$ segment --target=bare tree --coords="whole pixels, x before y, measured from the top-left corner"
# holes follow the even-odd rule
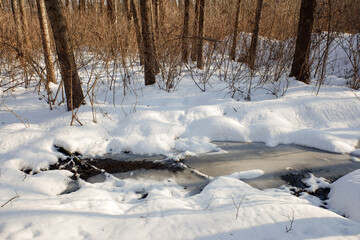
[[[37,0],[37,5],[39,21],[40,29],[41,31],[42,43],[44,51],[45,64],[46,68],[47,79],[47,83],[51,82],[56,83],[55,73],[52,56],[51,49],[51,40],[49,32],[47,17],[46,9],[44,0]]]
[[[240,10],[241,0],[237,0],[236,11],[234,27],[232,43],[232,47],[230,53],[230,59],[234,61],[236,56],[235,57],[236,53],[237,38],[238,32],[239,18]]]
[[[190,0],[184,0],[184,13],[183,26],[182,45],[182,61],[186,63],[188,62],[189,52],[188,36],[189,34],[189,18],[190,4]]]
[[[193,34],[194,37],[192,43],[192,48],[191,57],[192,61],[196,61],[197,59],[197,55],[198,35],[198,28],[199,12],[200,0],[196,0],[195,3],[195,13],[194,17]]]
[[[29,29],[27,21],[27,16],[25,8],[25,4],[24,0],[19,0],[20,13],[21,21],[21,26],[23,30],[24,38],[24,48],[26,53],[28,54],[29,50],[30,52],[31,47],[30,45],[31,43],[29,39]]]
[[[21,15],[19,7],[19,3],[18,0],[11,0],[11,4],[16,31],[17,39],[17,53],[19,57],[20,61],[20,63],[24,71],[25,85],[26,88],[28,85],[27,65],[26,60],[26,53],[27,55],[26,49],[25,38],[21,20]]]
[[[81,12],[85,12],[86,6],[85,0],[79,0],[79,11]]]
[[[134,0],[130,0],[130,11],[133,17],[133,20],[136,37],[138,50],[139,53],[140,63],[142,66],[144,62],[144,54],[142,38],[141,29],[137,12],[137,9]]]
[[[157,63],[154,44],[151,31],[151,19],[150,12],[151,10],[149,6],[148,0],[140,0],[140,9],[142,28],[142,34],[143,50],[144,58],[145,80],[145,85],[151,85],[155,83],[156,82],[155,75],[156,77],[157,67]]]
[[[53,33],[56,47],[57,54],[60,66],[60,70],[65,89],[65,91],[67,102],[67,109],[70,111],[80,106],[84,99],[84,95],[83,94],[75,60],[72,46],[68,31],[68,28],[64,12],[64,8],[63,4],[61,0],[45,0],[45,4],[52,28]]]
[[[314,19],[314,15],[316,4],[316,0],[302,0],[301,2],[299,23],[298,24],[298,30],[296,42],[295,53],[294,55],[290,77],[294,77],[298,80],[308,84],[310,83],[310,72],[309,55],[311,40],[311,36],[313,25]]]
[[[203,67],[203,55],[204,35],[204,24],[205,6],[205,0],[200,0],[199,11],[199,20],[198,37],[199,37],[197,49],[197,67],[200,69],[204,68]]]
[[[252,34],[251,42],[248,55],[248,63],[251,69],[255,69],[256,50],[257,46],[258,37],[259,31],[260,22],[262,9],[263,4],[263,0],[257,0],[257,5],[256,9],[255,22]]]

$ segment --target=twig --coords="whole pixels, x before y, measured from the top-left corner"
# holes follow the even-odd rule
[[[30,126],[29,122],[27,125],[24,121],[23,121],[21,117],[18,115],[12,110],[3,103],[0,103],[2,105],[11,113],[19,120],[23,123],[26,128],[29,128]]]
[[[13,197],[7,201],[2,205],[0,206],[3,207],[9,203],[11,203],[11,201],[15,199],[20,197],[16,192],[16,196]]]
[[[290,231],[294,230],[293,228],[293,224],[295,219],[294,214],[294,210],[292,211],[292,215],[290,218],[289,214],[285,215],[286,214],[281,214],[288,219],[290,223],[290,224],[289,228],[288,226],[284,226],[286,227],[286,233],[290,232]]]
[[[241,199],[239,203],[237,205],[234,198],[232,195],[232,200],[234,205],[236,209],[236,220],[238,219],[239,213],[240,208],[243,200],[245,198],[246,194],[241,198]]]

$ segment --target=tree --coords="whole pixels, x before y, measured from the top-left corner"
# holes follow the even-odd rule
[[[51,82],[56,83],[55,73],[53,63],[51,49],[51,40],[49,32],[47,17],[45,4],[43,0],[36,0],[37,4],[39,22],[41,33],[43,49],[44,49],[44,54],[46,70],[47,78],[47,83]]]
[[[230,59],[234,61],[236,56],[235,57],[236,52],[237,38],[238,32],[239,18],[240,10],[241,0],[237,0],[236,11],[234,27],[232,43],[232,47],[230,53]]]
[[[25,85],[26,88],[28,86],[27,65],[26,61],[27,47],[27,43],[25,40],[24,30],[22,24],[21,12],[20,12],[18,0],[11,0],[11,4],[16,31],[17,39],[17,53],[19,57],[20,61],[20,63],[24,71]]]
[[[57,55],[59,60],[61,76],[64,84],[67,103],[67,107],[68,111],[78,108],[83,101],[84,97],[81,86],[80,80],[78,74],[71,42],[69,36],[67,23],[65,17],[63,4],[61,0],[45,0],[45,3],[55,41]]]
[[[189,26],[189,18],[190,4],[190,0],[185,0],[184,3],[184,12],[183,27],[182,46],[182,61],[185,63],[187,63],[189,55],[189,46],[188,42]]]
[[[140,0],[140,9],[142,29],[142,35],[143,49],[144,61],[145,81],[145,85],[151,85],[155,83],[156,81],[155,77],[157,72],[157,63],[154,44],[151,29],[152,31],[151,24],[151,17],[149,16],[151,9],[150,10],[148,0]]]
[[[194,18],[193,33],[194,38],[192,44],[191,60],[194,61],[198,60],[197,59],[197,55],[198,35],[198,26],[199,12],[200,0],[196,0],[195,3],[195,14]]]
[[[295,50],[290,77],[294,77],[298,80],[308,84],[310,83],[310,71],[309,56],[311,40],[311,36],[313,25],[314,19],[314,15],[316,4],[316,0],[302,0],[301,2],[299,23],[298,24],[298,29]]]
[[[248,64],[252,70],[256,68],[255,67],[256,51],[258,38],[259,30],[261,15],[263,3],[263,0],[257,0],[257,5],[256,9],[255,22],[252,34],[251,42],[248,55]]]
[[[141,29],[137,12],[137,9],[134,0],[130,0],[130,10],[131,14],[132,14],[135,31],[136,36],[137,44],[139,55],[140,61],[140,65],[143,65],[144,63],[144,54],[142,38]]]
[[[204,23],[205,5],[205,0],[200,0],[199,11],[199,20],[198,37],[199,37],[197,49],[197,67],[200,69],[204,68],[203,67],[203,53],[204,37],[203,39],[204,31]]]
[[[25,4],[24,0],[19,0],[19,6],[21,22],[21,26],[23,30],[24,38],[25,52],[27,55],[30,50],[31,48],[30,43],[31,45],[31,43],[29,39],[29,33],[27,21],[27,15],[25,9]]]

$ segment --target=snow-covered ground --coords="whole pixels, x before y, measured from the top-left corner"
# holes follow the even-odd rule
[[[360,171],[356,171],[331,185],[329,205],[334,212],[315,206],[312,198],[305,195],[299,198],[291,195],[286,189],[258,190],[237,179],[243,173],[238,173],[213,179],[200,194],[191,196],[171,179],[162,182],[129,179],[121,180],[109,175],[104,183],[91,184],[80,180],[80,190],[64,195],[59,195],[67,186],[71,173],[64,170],[43,171],[63,156],[54,149],[55,144],[88,156],[100,156],[107,153],[117,153],[128,151],[138,154],[161,154],[176,160],[188,155],[221,150],[210,141],[263,142],[272,147],[278,144],[297,144],[337,153],[358,153],[357,147],[360,136],[360,93],[345,86],[345,80],[339,76],[329,75],[317,96],[315,84],[308,85],[283,77],[277,83],[269,83],[253,89],[250,101],[232,98],[227,82],[219,81],[218,72],[211,77],[205,92],[200,91],[188,75],[184,76],[175,91],[169,93],[156,86],[142,86],[142,77],[140,72],[135,78],[131,89],[124,98],[121,87],[115,89],[116,94],[105,85],[98,84],[95,89],[96,101],[94,108],[89,104],[81,106],[77,114],[82,127],[75,121],[71,127],[71,112],[67,112],[64,105],[57,106],[51,112],[42,95],[34,94],[33,89],[16,88],[13,92],[0,88],[1,101],[0,110],[0,204],[5,206],[0,208],[0,239],[323,239],[360,239],[360,189],[359,185]],[[285,90],[286,94],[276,97],[272,92]],[[23,169],[29,169],[38,174],[29,175],[24,174]],[[83,71],[84,89],[86,89],[86,75]],[[257,175],[260,170],[254,170],[253,177]],[[58,86],[54,84],[52,88],[55,92]]]

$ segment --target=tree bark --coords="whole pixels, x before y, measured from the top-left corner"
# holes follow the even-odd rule
[[[142,36],[144,60],[145,78],[145,85],[151,85],[155,83],[156,81],[155,77],[156,73],[156,56],[154,52],[154,43],[152,37],[150,22],[151,18],[149,17],[150,11],[147,0],[140,0],[140,9],[142,28]]]
[[[200,0],[196,0],[195,5],[194,23],[193,28],[193,34],[194,38],[192,42],[192,48],[191,57],[192,61],[196,61],[197,60],[197,56],[198,36],[198,28],[199,12]]]
[[[23,54],[24,36],[23,30],[21,26],[20,13],[18,0],[11,0],[11,2],[13,14],[14,21],[16,29],[17,36],[18,42],[18,47],[21,52],[20,56],[21,55]]]
[[[204,33],[204,22],[205,4],[205,0],[200,0],[199,11],[199,25],[198,34],[199,40],[198,38],[197,55],[197,66],[199,69],[203,69],[203,49],[204,41],[203,37]]]
[[[237,40],[238,30],[239,20],[240,10],[241,0],[237,0],[236,11],[234,27],[232,43],[232,47],[230,53],[230,59],[234,61],[235,61],[236,56],[236,50]]]
[[[298,24],[298,30],[296,42],[295,53],[294,55],[290,77],[294,77],[298,80],[308,84],[310,83],[310,73],[309,56],[311,41],[311,36],[313,25],[314,19],[314,15],[316,4],[316,0],[302,0],[301,2],[299,23]]]
[[[263,4],[263,0],[258,0],[257,3],[256,13],[255,18],[255,24],[253,29],[251,42],[249,50],[248,59],[248,63],[250,68],[253,70],[255,69],[256,52],[257,46],[258,38],[260,23],[262,8]]]
[[[85,0],[79,0],[79,11],[83,13],[85,12],[86,6]]]
[[[78,108],[83,101],[84,97],[82,90],[81,85],[76,66],[75,59],[71,42],[68,31],[68,28],[64,12],[64,8],[61,0],[45,0],[45,3],[55,41],[58,58],[60,66],[60,70],[65,89],[65,91],[67,102],[67,107],[68,111]]]
[[[138,49],[140,61],[140,65],[143,65],[144,63],[144,55],[143,44],[142,40],[141,29],[137,12],[137,9],[134,0],[130,0],[130,10],[133,17],[133,21],[135,30],[136,37]]]
[[[160,32],[159,27],[159,0],[153,0],[154,16],[154,17],[155,32],[158,38],[159,35],[159,30]]]
[[[45,64],[46,68],[47,79],[47,83],[51,82],[56,83],[55,71],[54,68],[52,56],[51,45],[51,40],[49,32],[49,30],[45,5],[44,0],[37,0],[37,5],[39,21],[40,29],[41,31],[42,43],[44,51]]]
[[[25,4],[24,0],[19,0],[20,13],[21,21],[21,25],[23,30],[24,38],[24,50],[27,55],[31,49],[31,43],[29,39],[29,30],[27,22],[27,16],[25,8]]]
[[[128,28],[129,30],[131,25],[132,19],[131,12],[129,8],[130,6],[130,1],[128,0],[124,0],[123,3],[124,3],[124,7],[125,13],[128,23]]]
[[[182,60],[185,64],[186,63],[188,62],[189,54],[189,45],[188,41],[189,29],[189,18],[190,4],[190,0],[185,0],[184,3],[184,18],[183,27],[182,46]]]
[[[100,4],[99,2],[100,6],[99,8],[101,15],[103,13],[104,5],[104,0],[100,0]]]

